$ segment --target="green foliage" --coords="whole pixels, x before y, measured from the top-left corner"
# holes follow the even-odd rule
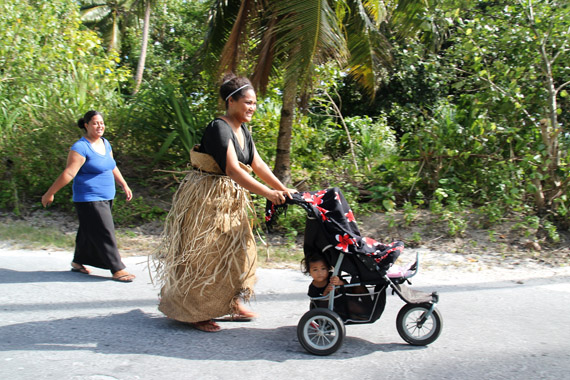
[[[38,199],[63,169],[69,147],[81,134],[75,123],[88,109],[97,109],[104,112],[117,109],[122,104],[117,92],[119,84],[129,76],[128,72],[118,67],[119,58],[105,54],[95,34],[81,29],[77,5],[73,0],[3,2],[0,9],[0,37],[5,43],[0,46],[0,60],[3,64],[0,80],[0,137],[0,148],[3,158],[1,171],[6,174],[0,178],[0,207],[18,208],[18,202],[25,202],[31,198]],[[57,196],[68,200],[69,189],[65,189]],[[108,129],[112,130],[113,124],[108,122]]]
[[[456,194],[452,190],[441,188],[437,188],[434,193],[434,198],[430,203],[430,209],[434,215],[439,215],[440,220],[446,223],[448,236],[462,236],[467,228],[466,209],[465,205],[460,203]]]
[[[409,242],[412,243],[412,246],[416,246],[421,244],[423,240],[420,233],[416,231],[414,232],[413,232],[411,237],[409,238]]]
[[[81,19],[86,25],[98,30],[102,36],[106,46],[109,51],[121,51],[122,36],[127,25],[130,20],[128,16],[132,16],[131,9],[133,11],[135,0],[80,0],[80,5]]]
[[[131,227],[155,220],[160,220],[164,219],[167,213],[166,211],[156,206],[151,205],[145,201],[144,197],[135,197],[129,202],[125,201],[122,197],[118,196],[113,203],[113,218],[116,225],[124,227]]]
[[[216,79],[203,78],[201,71],[203,67],[201,63],[204,58],[200,50],[203,46],[205,30],[208,24],[204,22],[209,5],[206,1],[169,0],[161,1],[153,8],[151,22],[152,26],[146,61],[145,74],[146,81],[150,83],[165,80],[179,85],[184,92],[189,93],[200,92],[202,86],[197,84],[200,80],[213,86]],[[140,54],[140,28],[129,28],[126,32],[123,47],[124,61],[134,66]]]
[[[356,117],[346,118],[346,123],[349,129],[353,133],[352,135],[356,149],[357,157],[363,168],[364,174],[368,174],[383,164],[385,160],[397,153],[397,146],[395,136],[393,131],[387,124],[385,116],[375,121],[366,116],[364,117]]]
[[[560,240],[560,236],[557,228],[554,224],[547,220],[544,220],[542,224],[542,228],[544,229],[549,240],[557,244]]]
[[[409,226],[416,220],[417,216],[417,210],[418,206],[411,203],[411,202],[407,201],[403,204],[402,210],[403,208],[403,213],[404,225]]]
[[[532,200],[539,213],[551,208],[556,199],[568,191],[568,182],[563,180],[569,176],[569,160],[561,120],[568,120],[568,103],[563,101],[563,88],[569,83],[570,69],[566,63],[570,57],[568,42],[570,31],[567,26],[570,21],[570,7],[567,2],[549,1],[536,1],[531,5],[520,2],[506,6],[498,5],[492,2],[480,2],[480,8],[460,23],[455,43],[448,53],[449,62],[464,74],[462,80],[453,85],[460,92],[456,99],[470,114],[485,115],[492,127],[491,132],[497,138],[480,141],[487,151],[506,160],[515,161],[519,171],[512,170],[519,178],[515,179],[517,195],[506,189],[514,197],[528,202]],[[479,91],[467,92],[465,88],[477,88]],[[520,188],[520,183],[527,184],[526,188]]]
[[[149,155],[153,157],[155,162],[160,160],[174,163],[181,166],[186,165],[189,160],[189,153],[195,144],[199,143],[201,134],[211,117],[208,111],[203,108],[198,99],[194,102],[191,96],[184,96],[178,87],[165,81],[157,81],[140,91],[130,105],[125,122],[122,128],[121,139],[128,140],[136,144],[132,149],[139,154],[144,151]],[[137,130],[132,130],[135,125]],[[136,131],[136,135],[131,134]]]
[[[570,149],[569,44],[570,5],[560,1],[533,0],[533,17],[528,12],[528,3],[479,1],[467,12],[440,3],[432,14],[420,13],[413,17],[424,22],[421,38],[432,38],[429,48],[414,39],[400,40],[395,19],[376,20],[384,26],[368,36],[359,46],[375,48],[357,56],[379,58],[389,39],[393,53],[391,66],[355,77],[347,74],[358,66],[341,67],[330,59],[325,65],[318,60],[289,63],[293,65],[310,65],[312,97],[300,94],[292,132],[291,169],[293,184],[310,191],[335,186],[342,188],[355,214],[383,210],[396,228],[395,213],[402,208],[404,225],[414,224],[420,207],[429,207],[452,237],[461,235],[466,229],[466,210],[475,209],[485,229],[515,215],[522,219],[517,226],[528,237],[538,235],[552,244],[561,239],[559,230],[568,229]],[[164,174],[151,169],[186,168],[189,151],[215,113],[222,112],[216,91],[218,74],[201,66],[204,61],[220,59],[201,51],[208,3],[170,0],[153,9],[144,88],[133,98],[123,98],[140,50],[140,27],[134,14],[125,14],[121,55],[106,52],[97,34],[81,24],[78,3],[70,0],[2,2],[0,6],[0,57],[0,205],[21,213],[21,204],[38,199],[65,166],[66,151],[80,135],[75,121],[90,108],[104,112],[108,135],[123,173],[127,162],[128,179],[150,189],[158,182],[164,187]],[[264,67],[274,75],[263,95],[259,94],[257,114],[249,125],[259,153],[271,167],[275,160],[284,85],[286,55],[281,55]],[[114,212],[118,225],[132,225],[164,216],[163,211],[145,204],[143,197],[128,203],[117,197]],[[277,227],[292,240],[304,227],[304,212],[293,206]],[[350,2],[332,2],[338,19],[357,21],[370,13],[357,13]],[[358,53],[357,38],[367,29],[358,23],[345,26],[348,50]],[[55,203],[70,210],[71,186],[60,190]],[[230,29],[237,13],[236,3],[217,4],[232,7],[231,13],[217,14]],[[235,66],[245,73],[252,73],[255,61],[248,55]],[[374,97],[357,85],[358,81],[379,89]],[[261,39],[245,38],[255,56]],[[262,210],[266,202],[256,196],[256,209]],[[130,5],[130,1],[102,1],[106,4]],[[279,8],[310,6],[300,1]],[[223,35],[216,42],[225,43],[228,30],[219,30]],[[252,36],[267,29],[251,29]],[[367,70],[373,68],[367,64],[358,68]]]
[[[275,143],[279,129],[279,120],[281,112],[281,105],[275,88],[268,90],[263,98],[258,98],[257,110],[253,119],[249,125],[250,130],[258,151],[260,155],[264,160],[271,167],[275,159]]]

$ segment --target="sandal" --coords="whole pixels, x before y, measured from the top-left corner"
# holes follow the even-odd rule
[[[239,314],[230,314],[230,315],[214,319],[214,321],[227,322],[249,322],[253,320],[253,319],[257,317],[257,315],[253,313],[247,314],[237,313]]]
[[[72,262],[71,265],[71,271],[85,274],[89,274],[92,272],[89,270],[81,264],[79,264]]]
[[[120,282],[132,282],[136,277],[136,276],[127,272],[123,270],[116,272],[112,275],[112,280]]]
[[[198,330],[205,332],[217,332],[221,330],[221,328],[215,321],[211,320],[206,320],[208,321],[202,321],[198,322],[190,323],[191,326]]]

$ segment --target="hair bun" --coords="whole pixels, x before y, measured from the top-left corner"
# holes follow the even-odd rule
[[[237,78],[237,77],[233,72],[229,72],[225,74],[224,75],[222,79],[222,84],[224,84],[231,81],[232,80]]]

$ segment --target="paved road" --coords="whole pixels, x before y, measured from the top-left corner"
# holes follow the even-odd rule
[[[72,253],[53,251],[21,251],[0,249],[0,380],[37,379],[77,380],[134,379],[431,379],[561,379],[570,377],[570,270],[502,271],[491,276],[485,271],[469,271],[469,265],[461,271],[453,267],[420,271],[414,279],[414,288],[427,291],[438,290],[441,295],[440,310],[444,319],[443,333],[430,347],[414,347],[407,344],[397,334],[395,323],[396,315],[403,303],[395,296],[389,295],[385,314],[374,324],[347,327],[347,337],[339,352],[327,357],[316,357],[305,352],[296,339],[296,324],[308,307],[306,295],[308,279],[297,271],[286,269],[258,269],[257,299],[250,305],[261,317],[250,323],[224,323],[222,332],[215,334],[204,333],[167,319],[156,310],[158,290],[150,283],[145,257],[127,257],[124,262],[138,277],[135,283],[123,284],[108,280],[108,271],[96,270],[94,275],[88,276],[67,271]]]

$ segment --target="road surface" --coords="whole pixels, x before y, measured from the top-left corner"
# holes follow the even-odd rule
[[[404,304],[397,296],[388,295],[386,310],[377,323],[346,327],[347,333],[343,346],[333,355],[322,357],[310,355],[300,345],[296,336],[296,324],[309,307],[306,292],[310,280],[295,269],[258,269],[257,297],[249,306],[261,316],[252,322],[226,322],[219,333],[204,333],[166,318],[157,310],[158,289],[150,282],[146,257],[126,257],[127,267],[139,277],[132,284],[109,281],[109,272],[95,269],[92,276],[69,272],[72,252],[14,250],[0,248],[0,380],[33,379],[75,380],[138,379],[356,379],[570,379],[570,268],[532,268],[481,270],[471,266],[445,265],[422,270],[413,280],[414,289],[440,292],[439,309],[443,316],[443,330],[439,339],[428,347],[414,347],[407,344],[398,335],[395,324],[397,312]]]

